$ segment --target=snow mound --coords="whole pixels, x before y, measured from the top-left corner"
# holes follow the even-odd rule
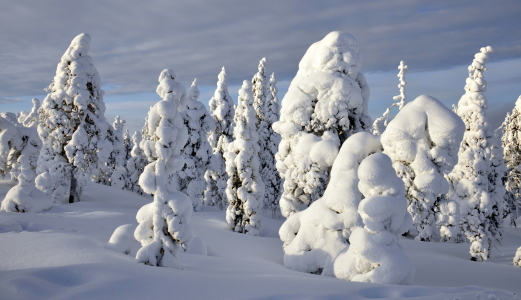
[[[293,270],[310,273],[321,273],[325,275],[332,275],[332,264],[338,253],[348,246],[349,236],[355,227],[362,226],[362,222],[357,212],[358,205],[361,199],[361,195],[358,189],[358,178],[357,174],[360,162],[370,154],[383,151],[378,137],[364,132],[355,134],[344,143],[333,165],[331,173],[331,179],[323,197],[314,202],[309,208],[293,214],[284,222],[279,231],[280,238],[284,243],[284,266]]]
[[[360,203],[358,210],[364,224],[364,228],[356,228],[350,236],[350,245],[347,250],[339,254],[334,264],[334,273],[337,278],[354,281],[393,284],[411,284],[414,277],[415,271],[414,265],[401,249],[398,243],[398,237],[407,230],[410,223],[410,216],[406,210],[407,202],[405,198],[403,184],[394,171],[390,158],[382,153],[376,153],[369,156],[361,162],[358,169],[359,189],[365,197]]]

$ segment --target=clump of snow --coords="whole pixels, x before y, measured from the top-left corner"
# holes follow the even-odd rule
[[[106,248],[116,252],[122,253],[126,255],[135,256],[141,245],[134,237],[134,232],[136,228],[136,225],[130,224],[126,224],[118,227],[114,232],[105,246]]]
[[[416,239],[424,241],[431,241],[440,235],[438,227],[442,227],[441,236],[444,241],[454,237],[457,233],[457,226],[454,207],[456,203],[446,203],[445,195],[449,190],[449,185],[445,177],[453,168],[457,161],[457,152],[463,136],[464,125],[460,118],[435,98],[423,95],[408,103],[388,125],[385,131],[381,136],[381,140],[385,153],[391,158],[397,174],[404,181],[408,203],[408,210],[412,217],[414,226],[418,233]]]
[[[276,157],[278,170],[284,180],[284,189],[281,201],[281,213],[286,217],[308,206],[314,201],[322,196],[328,182],[331,164],[327,165],[322,164],[319,159],[308,159],[295,155],[299,151],[304,152],[299,147],[301,138],[310,139],[307,135],[315,135],[318,139],[329,135],[328,139],[336,141],[338,149],[343,142],[351,135],[357,132],[366,131],[370,128],[371,122],[367,108],[369,96],[369,90],[364,76],[359,72],[361,68],[361,57],[357,40],[352,36],[346,33],[336,31],[330,33],[322,40],[311,45],[299,64],[299,69],[288,90],[282,102],[280,120],[273,124],[273,129],[283,137]]]
[[[382,153],[376,153],[369,156],[361,162],[358,169],[359,189],[365,197],[359,204],[358,211],[364,223],[364,227],[355,229],[349,237],[350,245],[347,250],[339,254],[334,263],[334,275],[338,278],[354,281],[391,284],[411,284],[415,274],[415,268],[412,262],[403,252],[398,242],[398,238],[403,232],[407,231],[411,221],[406,209],[407,203],[404,194],[403,182],[396,175],[389,157]]]
[[[519,247],[516,252],[514,257],[513,262],[514,266],[516,266],[521,267],[521,247]]]
[[[309,208],[293,214],[284,222],[279,231],[280,238],[284,243],[284,266],[290,269],[303,272],[328,275],[332,275],[333,262],[337,255],[348,246],[351,232],[357,227],[363,226],[357,211],[362,196],[358,188],[358,176],[359,164],[370,154],[383,151],[378,137],[364,132],[355,134],[348,139],[342,146],[332,167],[331,178],[323,197],[311,204]]]

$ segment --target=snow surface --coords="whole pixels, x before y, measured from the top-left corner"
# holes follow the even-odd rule
[[[171,298],[174,294],[177,299],[437,299],[515,299],[521,292],[521,268],[512,266],[513,257],[521,239],[521,228],[507,228],[499,255],[481,263],[468,260],[468,244],[423,243],[400,237],[400,242],[407,256],[411,258],[417,270],[413,285],[403,286],[350,282],[330,277],[318,276],[289,270],[282,266],[282,244],[277,233],[282,221],[263,218],[263,237],[255,237],[231,232],[226,224],[224,212],[212,207],[203,207],[202,211],[194,213],[191,222],[193,230],[208,246],[208,256],[179,253],[179,260],[184,270],[146,266],[135,262],[133,257],[109,250],[105,247],[115,229],[124,224],[136,224],[136,211],[151,200],[131,192],[93,183],[84,193],[82,201],[72,204],[55,204],[51,210],[41,213],[0,213],[0,299],[138,299]],[[0,200],[13,184],[0,181]]]

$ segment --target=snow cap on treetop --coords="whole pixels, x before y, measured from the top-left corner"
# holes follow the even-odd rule
[[[329,73],[338,73],[342,76],[346,75],[355,80],[361,68],[361,64],[362,58],[359,52],[359,45],[357,39],[350,34],[338,31],[333,31],[324,37],[322,40],[315,43],[310,47],[299,64],[299,72],[308,73],[318,70]]]
[[[76,59],[83,54],[87,54],[89,49],[89,46],[91,39],[90,35],[86,33],[81,33],[73,39],[67,51],[65,52],[64,57],[71,57],[74,59]]]

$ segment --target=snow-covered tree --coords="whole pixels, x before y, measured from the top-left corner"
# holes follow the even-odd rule
[[[109,126],[109,133],[112,137],[113,150],[110,155],[108,162],[108,164],[111,170],[111,174],[109,179],[110,185],[121,189],[125,188],[127,177],[126,179],[127,171],[125,167],[126,161],[126,154],[125,143],[123,135],[124,124],[126,123],[124,119],[123,121],[118,114],[111,128]]]
[[[138,185],[139,178],[147,164],[147,159],[139,145],[142,139],[140,133],[136,131],[132,137],[133,143],[133,147],[131,153],[131,158],[127,162],[126,169],[127,167],[127,176],[126,189],[141,195],[143,194],[143,189]]]
[[[503,230],[501,226],[507,206],[504,197],[505,190],[502,181],[501,166],[503,162],[499,138],[495,137],[487,121],[486,113],[488,104],[484,94],[486,90],[486,82],[483,77],[483,73],[486,69],[485,64],[488,60],[488,56],[492,51],[492,47],[488,46],[483,48],[476,54],[472,63],[469,67],[469,76],[466,81],[465,93],[461,98],[455,111],[465,123],[466,129],[458,154],[458,163],[448,177],[451,184],[449,197],[459,203],[461,215],[460,222],[461,230],[460,239],[467,239],[471,242],[470,251],[472,260],[482,261],[488,259],[491,250],[502,238]]]
[[[126,162],[132,157],[131,153],[134,146],[133,141],[128,129],[126,129],[123,137],[124,151],[125,155],[124,158],[125,164],[126,166]]]
[[[3,117],[0,117],[0,176],[3,177],[10,175],[11,181],[16,182],[19,172],[19,167],[17,161],[20,156],[22,147],[22,140],[18,133],[17,128],[20,124],[14,119],[7,119]]]
[[[362,227],[363,223],[357,211],[362,195],[358,188],[358,171],[360,163],[372,153],[383,151],[378,137],[366,132],[362,132],[353,135],[344,142],[337,157],[335,144],[325,141],[315,144],[313,149],[307,149],[318,155],[323,155],[322,159],[332,159],[336,156],[331,173],[331,179],[323,196],[311,204],[307,209],[290,215],[282,225],[279,231],[280,238],[284,243],[284,266],[296,271],[333,276],[333,263],[338,254],[348,246],[351,232],[357,227]],[[328,156],[330,152],[334,153]]]
[[[408,68],[409,67],[403,63],[405,62],[401,61],[398,67],[399,71],[398,75],[399,81],[398,87],[400,91],[400,95],[394,96],[392,100],[398,101],[393,103],[390,107],[388,107],[382,116],[378,118],[374,121],[373,126],[372,132],[376,135],[380,135],[385,129],[389,122],[390,114],[391,109],[396,106],[401,110],[405,104],[406,97],[405,92],[406,81],[405,80],[405,74]]]
[[[229,226],[233,231],[253,235],[261,235],[261,220],[260,211],[262,207],[262,198],[264,194],[264,184],[261,178],[260,172],[259,151],[259,137],[255,123],[256,119],[255,111],[253,107],[253,98],[251,89],[251,85],[248,81],[244,81],[239,93],[238,105],[236,109],[234,119],[235,127],[233,135],[234,141],[228,144],[228,148],[224,155],[226,163],[226,171],[229,177],[226,192],[229,204],[226,213],[226,219]]]
[[[521,267],[521,247],[519,247],[516,252],[514,257],[513,262],[514,266],[516,266]]]
[[[21,112],[19,118],[18,117],[18,122],[25,127],[32,127],[36,128],[38,124],[39,120],[39,118],[38,111],[41,105],[39,99],[35,98],[32,99],[33,106],[30,112],[26,114],[23,112]]]
[[[282,102],[282,106],[280,120],[273,125],[273,129],[282,137],[276,157],[278,170],[284,180],[284,188],[280,203],[282,215],[286,217],[307,207],[315,200],[321,197],[328,183],[331,164],[334,158],[323,161],[313,161],[314,153],[308,150],[316,143],[327,141],[335,144],[337,149],[348,137],[357,132],[369,130],[372,123],[368,113],[369,90],[364,75],[359,72],[361,67],[361,57],[357,40],[351,35],[341,32],[331,32],[322,40],[311,45],[299,64],[299,69]]]
[[[410,216],[407,212],[407,200],[405,199],[403,182],[396,175],[389,157],[382,153],[375,153],[363,160],[358,169],[358,176],[359,180],[358,187],[364,197],[358,207],[358,211],[364,223],[364,227],[355,229],[350,236],[350,247],[344,252],[339,254],[334,263],[334,273],[337,278],[360,282],[368,282],[384,284],[411,284],[415,274],[415,268],[411,260],[407,257],[398,243],[398,237],[404,232],[408,230],[407,226],[410,222]]]
[[[39,212],[50,209],[53,204],[52,199],[36,188],[34,181],[36,174],[37,160],[42,144],[36,129],[37,123],[33,115],[29,114],[21,121],[28,121],[23,123],[29,125],[28,127],[14,125],[7,120],[0,117],[0,151],[4,152],[5,147],[14,147],[17,154],[16,161],[19,166],[19,171],[16,180],[19,182],[9,190],[1,204],[0,210],[11,212]],[[40,103],[33,100],[36,108]]]
[[[188,141],[182,150],[182,154],[184,158],[184,164],[183,169],[179,172],[180,182],[180,191],[188,195],[192,200],[194,211],[200,211],[203,200],[203,195],[206,185],[204,177],[205,171],[208,170],[213,153],[212,148],[208,142],[207,133],[215,131],[215,122],[202,103],[198,101],[199,92],[195,79],[188,91],[186,106],[181,112],[185,125],[188,129]]]
[[[217,87],[213,96],[209,102],[210,110],[216,126],[215,131],[208,135],[208,140],[213,150],[213,157],[211,158],[210,165],[205,174],[206,188],[204,194],[204,203],[207,205],[215,205],[224,210],[227,204],[226,191],[228,177],[226,170],[223,153],[227,151],[228,144],[233,140],[233,135],[234,125],[233,121],[234,115],[234,103],[228,92],[228,85],[224,66],[218,76]]]
[[[187,130],[179,113],[179,109],[185,97],[184,87],[175,81],[175,74],[172,70],[166,69],[160,74],[157,92],[164,99],[152,107],[148,114],[146,126],[149,137],[145,144],[145,150],[148,156],[155,158],[152,162],[147,165],[139,180],[139,184],[145,192],[155,195],[153,203],[144,207],[138,212],[137,217],[139,224],[135,232],[136,239],[141,242],[142,248],[137,252],[136,261],[147,265],[169,267],[179,267],[177,256],[178,251],[186,246],[192,238],[191,229],[189,224],[192,213],[192,203],[188,196],[178,191],[175,186],[168,183],[169,174],[177,172],[182,166],[181,150],[187,139]]]
[[[261,176],[263,179],[265,185],[264,202],[264,208],[265,214],[274,217],[281,216],[279,203],[282,193],[283,183],[279,173],[276,169],[276,163],[275,156],[281,139],[280,135],[273,130],[272,125],[279,120],[279,109],[280,111],[279,101],[277,96],[278,90],[276,84],[275,74],[272,72],[268,85],[265,112],[261,123],[266,124],[265,136],[261,139],[265,139],[260,153],[261,169]]]
[[[503,132],[502,139],[502,144],[504,151],[504,158],[507,169],[507,175],[505,179],[506,194],[506,198],[512,212],[515,210],[517,214],[516,218],[521,216],[521,96],[519,96],[511,113],[507,113],[505,120],[502,125]]]
[[[444,197],[449,192],[449,186],[445,177],[454,167],[457,162],[458,149],[463,137],[465,126],[459,117],[435,98],[423,95],[418,97],[403,108],[389,124],[381,136],[381,141],[385,152],[392,160],[394,169],[405,185],[405,194],[408,201],[407,209],[412,217],[418,240],[429,241],[440,237],[445,241],[455,238],[458,232],[458,225],[457,204]]]
[[[91,170],[97,168],[98,162],[97,150],[101,148],[97,143],[101,140],[109,125],[104,117],[105,107],[100,77],[88,54],[89,44],[91,39],[88,34],[83,33],[74,38],[57,67],[56,75],[48,88],[49,93],[44,100],[39,111],[39,118],[38,132],[43,144],[38,161],[36,184],[39,189],[52,196],[53,200],[58,203],[79,201],[84,188],[89,182]]]

